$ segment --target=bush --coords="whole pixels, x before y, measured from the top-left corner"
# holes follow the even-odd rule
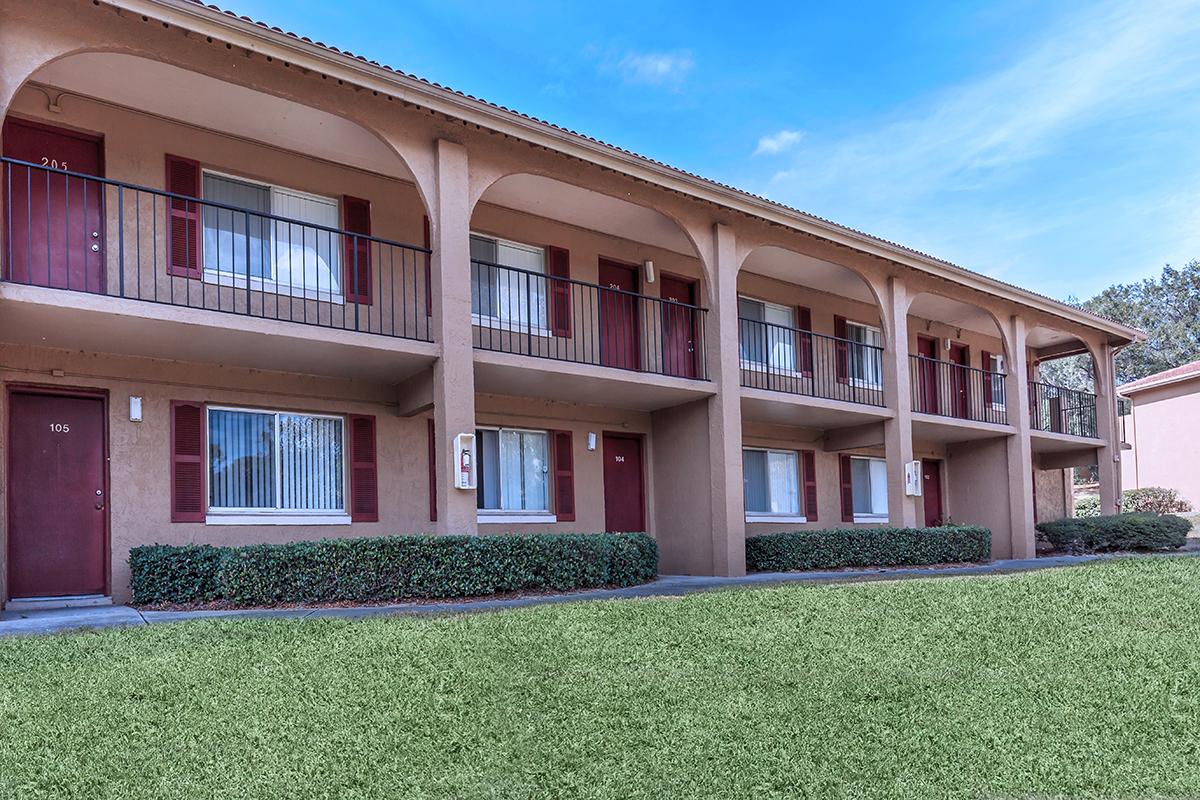
[[[848,528],[778,533],[749,537],[746,542],[747,569],[751,571],[784,571],[876,566],[897,566],[986,561],[990,554],[990,530],[978,526],[949,525],[935,528]]]
[[[1122,493],[1121,506],[1122,513],[1133,513],[1140,512],[1156,514],[1164,514],[1185,513],[1193,510],[1191,504],[1180,496],[1176,490],[1159,487],[1146,487],[1148,488],[1126,490]],[[1101,515],[1100,499],[1095,496],[1088,496],[1075,501],[1075,517],[1097,517]]]
[[[1124,514],[1083,518],[1070,518],[1040,523],[1035,527],[1056,550],[1081,553],[1132,550],[1162,550],[1182,547],[1191,528],[1190,522],[1178,516],[1141,513],[1124,513]]]
[[[1096,517],[1100,516],[1100,500],[1098,496],[1090,495],[1075,500],[1074,511],[1075,517]]]
[[[483,537],[465,536],[405,536],[333,539],[227,548],[200,546],[175,547],[158,545],[135,548],[130,555],[134,604],[192,603],[220,601],[242,606],[330,602],[367,602],[422,598],[468,597],[520,591],[559,591],[606,586],[627,586],[647,582],[657,576],[658,552],[656,541],[644,534],[538,534]],[[179,568],[189,575],[182,580],[173,574]]]

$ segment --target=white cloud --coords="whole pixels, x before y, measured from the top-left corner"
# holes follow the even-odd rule
[[[764,155],[777,155],[790,150],[803,139],[803,132],[790,130],[781,130],[774,134],[760,138],[754,153],[755,156]]]
[[[641,53],[629,52],[617,63],[617,69],[627,82],[655,85],[676,85],[682,82],[694,67],[694,60],[689,50],[670,53]]]

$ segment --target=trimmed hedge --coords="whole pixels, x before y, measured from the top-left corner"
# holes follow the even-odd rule
[[[402,599],[468,597],[520,591],[560,591],[607,586],[628,586],[646,582],[657,577],[658,553],[656,541],[644,534],[535,534],[531,535],[463,536],[403,536],[332,539],[234,547],[149,545],[132,549],[130,557],[133,604],[145,605],[223,602],[240,606],[260,606],[303,603],[396,601]]]
[[[1097,552],[1131,550],[1155,550],[1176,549],[1182,547],[1192,526],[1189,521],[1177,516],[1136,512],[1108,516],[1069,518],[1040,523],[1035,527],[1056,550],[1068,552]]]
[[[1141,512],[1159,514],[1187,513],[1193,510],[1191,504],[1173,489],[1158,487],[1144,487],[1146,488],[1125,490],[1121,498],[1121,509],[1123,513]],[[1099,497],[1091,495],[1076,500],[1074,517],[1094,517],[1101,516],[1101,511]]]
[[[786,571],[878,566],[900,566],[987,561],[990,554],[990,530],[979,526],[949,525],[932,528],[846,528],[767,534],[746,538],[747,570],[752,571]]]

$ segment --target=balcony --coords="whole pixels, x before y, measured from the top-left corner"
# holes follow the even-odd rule
[[[986,370],[918,355],[910,355],[910,376],[912,408],[914,412],[947,418],[1007,426],[1005,373]]]
[[[0,254],[0,339],[10,343],[361,379],[399,381],[430,365],[434,358],[428,302],[428,250],[356,232],[94,176],[2,158],[3,236]],[[353,219],[353,207],[342,208],[342,219]]]
[[[706,381],[705,308],[570,279],[477,260],[471,263],[473,343],[478,350],[696,381]]]
[[[739,324],[741,383],[743,387],[879,407],[885,406],[883,387],[883,348],[817,333],[741,317]]]
[[[1039,431],[1094,439],[1098,438],[1097,417],[1097,399],[1095,394],[1041,382],[1031,382],[1029,386],[1031,427]]]

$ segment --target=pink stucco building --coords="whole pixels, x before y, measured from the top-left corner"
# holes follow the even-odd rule
[[[1200,428],[1200,360],[1160,372],[1118,387],[1118,394],[1130,401],[1126,413],[1120,417],[1125,441],[1129,447],[1122,457],[1122,483],[1124,488],[1164,487],[1176,490],[1196,508],[1200,508]]]

